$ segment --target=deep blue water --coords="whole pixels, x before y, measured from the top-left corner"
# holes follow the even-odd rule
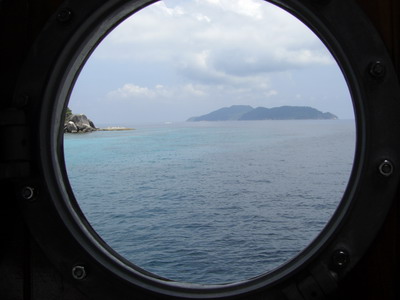
[[[313,120],[309,121],[241,121],[135,125],[136,131],[98,132],[80,135],[66,134],[64,146],[68,175],[76,197],[87,218],[97,232],[112,248],[135,264],[153,273],[173,280],[196,283],[215,284],[244,280],[272,270],[296,255],[308,245],[326,225],[342,198],[352,167],[355,143],[354,120]]]

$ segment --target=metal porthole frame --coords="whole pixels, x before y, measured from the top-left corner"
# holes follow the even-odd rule
[[[247,281],[217,286],[205,286],[173,282],[158,277],[136,267],[118,255],[98,237],[80,210],[69,184],[65,168],[62,143],[62,123],[71,89],[83,65],[94,48],[109,31],[134,12],[154,2],[154,0],[66,0],[45,27],[33,47],[22,71],[14,99],[27,98],[29,103],[24,108],[30,130],[29,141],[31,152],[31,176],[20,182],[18,190],[20,206],[32,235],[65,279],[70,280],[84,294],[93,299],[148,299],[161,298],[214,299],[219,298],[308,299],[330,294],[337,288],[337,284],[358,262],[372,242],[383,222],[392,203],[399,178],[400,129],[397,118],[400,111],[400,92],[396,75],[383,43],[373,27],[353,1],[329,0],[270,0],[275,4],[295,15],[312,29],[332,52],[343,72],[352,96],[356,118],[357,136],[354,166],[347,189],[335,214],[320,235],[296,257],[276,270]]]

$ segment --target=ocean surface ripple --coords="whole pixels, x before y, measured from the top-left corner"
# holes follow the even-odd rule
[[[82,135],[66,134],[64,140],[64,150],[69,180],[82,211],[98,235],[118,253],[136,265],[159,276],[178,281],[203,284],[219,284],[245,280],[273,270],[298,254],[314,240],[331,218],[342,198],[352,169],[355,144],[354,120],[314,120],[310,121],[242,121],[136,125],[134,131],[98,132]]]

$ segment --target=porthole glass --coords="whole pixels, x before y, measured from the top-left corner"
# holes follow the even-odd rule
[[[246,280],[269,272],[293,259],[315,239],[332,217],[345,192],[353,164],[355,144],[355,124],[351,97],[340,69],[326,47],[311,30],[290,14],[268,2],[252,0],[169,1],[155,3],[137,12],[114,29],[99,45],[85,64],[73,89],[69,104],[73,118],[67,116],[64,138],[65,161],[70,183],[81,210],[97,234],[119,254],[140,268],[170,280],[202,284],[221,284]],[[78,114],[85,114],[92,122]]]

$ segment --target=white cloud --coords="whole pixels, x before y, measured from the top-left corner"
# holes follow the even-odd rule
[[[320,40],[301,22],[281,9],[263,0],[163,0],[141,10],[118,26],[99,46],[94,52],[87,65],[90,70],[82,72],[88,85],[92,86],[94,81],[99,88],[90,89],[98,95],[92,96],[82,92],[81,101],[92,101],[87,99],[102,99],[111,107],[118,107],[123,110],[137,113],[136,118],[140,118],[140,108],[149,105],[148,110],[153,112],[158,107],[169,108],[171,114],[184,109],[175,119],[182,119],[234,104],[245,104],[268,107],[282,105],[309,105],[306,101],[312,95],[317,95],[316,99],[337,106],[338,101],[348,101],[346,86],[339,92],[336,84],[321,84],[322,78],[333,78],[340,81],[340,72],[329,52]],[[322,99],[318,90],[324,86],[324,92],[340,100],[331,101]],[[98,66],[106,66],[106,76],[100,76],[101,71]],[[334,76],[319,76],[325,70],[329,70]],[[299,76],[299,71],[308,74]],[[294,79],[302,81],[294,83]]]
[[[246,76],[252,73],[283,71],[313,65],[322,65],[332,63],[331,56],[320,41],[306,26],[289,14],[269,3],[259,0],[199,0],[195,1],[160,1],[140,11],[127,20],[111,33],[95,54],[98,59],[158,62],[168,63],[170,67],[178,69],[184,65],[186,69],[197,69],[205,73],[209,72],[211,77],[215,77],[216,72],[220,75]]]
[[[265,105],[265,100],[272,98],[279,94],[277,90],[271,88],[267,82],[262,82],[253,85],[245,84],[240,84],[232,86],[222,84],[216,85],[185,84],[181,85],[167,86],[159,84],[152,87],[145,87],[130,83],[123,84],[120,88],[111,91],[106,95],[109,101],[122,104],[125,103],[137,103],[143,105],[151,105],[170,104],[180,108],[184,105],[192,105],[194,109],[197,105],[211,107],[215,110],[221,106],[229,106],[235,104],[246,104],[258,106]]]
[[[108,96],[112,98],[112,97],[127,98],[151,98],[155,96],[155,91],[151,90],[146,87],[141,87],[133,84],[127,83],[122,86],[122,87],[108,93]]]
[[[165,15],[174,17],[183,15],[186,13],[184,8],[183,8],[180,6],[171,7],[167,7],[164,2],[161,1],[156,4],[160,11],[164,13]]]
[[[279,93],[277,91],[272,89],[273,90],[270,90],[266,92],[264,92],[264,96],[268,98],[274,96],[275,96]]]
[[[246,0],[239,0],[235,1],[225,0],[197,0],[196,2],[198,3],[202,1],[217,7],[223,11],[228,11],[235,14],[242,15],[253,18],[257,19],[261,19],[263,16],[262,4],[263,5],[262,1]]]
[[[187,94],[194,96],[198,96],[199,97],[208,95],[204,88],[200,86],[196,86],[192,84],[188,84],[183,87],[183,91]]]
[[[312,51],[309,49],[298,49],[294,50],[280,49],[280,51],[276,51],[276,60],[281,61],[285,61],[289,63],[293,64],[293,66],[301,66],[303,67],[315,65],[322,65],[331,64],[335,61],[329,56],[328,56],[316,51]]]
[[[178,86],[165,86],[161,84],[158,84],[153,87],[144,87],[131,83],[126,83],[121,87],[112,91],[108,92],[107,97],[112,100],[113,99],[124,99],[136,101],[147,101],[151,100],[158,101],[163,100],[170,99],[174,100],[182,98],[187,98],[207,96],[207,92],[205,88],[201,86],[197,85],[189,84]]]
[[[212,22],[211,21],[211,20],[208,16],[201,14],[196,14],[196,17],[198,21],[204,21],[208,23]]]

